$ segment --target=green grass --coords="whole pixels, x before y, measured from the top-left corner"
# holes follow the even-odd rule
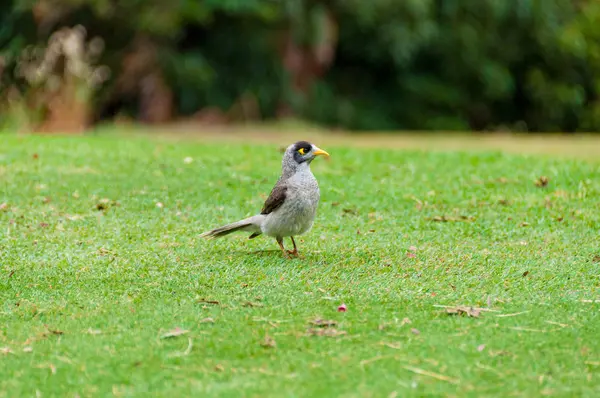
[[[202,231],[257,213],[278,175],[281,156],[278,145],[226,144],[109,137],[0,137],[0,235],[0,397],[148,396],[355,397],[422,396],[600,396],[600,270],[600,162],[482,152],[474,153],[383,150],[325,146],[332,156],[330,163],[318,158],[312,166],[323,193],[315,228],[299,242],[305,260],[284,260],[274,240],[236,235],[213,242],[197,238]],[[439,305],[471,305],[493,309],[475,317],[447,315]],[[311,321],[320,318],[338,322],[332,335],[306,335]],[[177,326],[190,332],[172,339],[160,337]],[[537,187],[534,180],[543,175],[550,179],[547,187]],[[336,311],[342,302],[349,308],[345,313]]]

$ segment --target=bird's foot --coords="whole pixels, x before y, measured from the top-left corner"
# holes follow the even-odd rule
[[[288,257],[289,256],[298,258],[302,258],[301,257],[299,253],[296,249],[292,250],[287,250]]]
[[[284,249],[280,252],[282,252],[284,258],[286,259],[290,259],[292,258],[289,252],[291,251],[287,250]]]

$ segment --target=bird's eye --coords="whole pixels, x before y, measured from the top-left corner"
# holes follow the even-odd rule
[[[305,153],[305,149],[304,148],[300,148],[299,150],[298,148],[298,152],[302,155],[306,154]]]

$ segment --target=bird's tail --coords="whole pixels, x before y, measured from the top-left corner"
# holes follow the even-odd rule
[[[262,233],[260,228],[261,224],[264,219],[265,215],[256,215],[237,222],[231,223],[209,231],[202,233],[200,237],[209,239],[213,239],[222,237],[235,232],[241,231],[252,232],[251,238],[258,236]]]

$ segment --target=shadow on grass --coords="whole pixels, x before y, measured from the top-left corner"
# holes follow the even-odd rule
[[[275,249],[271,249],[267,250],[260,250],[248,251],[244,250],[228,251],[226,253],[237,256],[242,256],[262,258],[280,259],[289,261],[294,260],[311,260],[313,256],[309,253],[304,254],[301,252],[299,257],[286,258],[282,253],[281,250]]]
[[[241,251],[236,251],[233,253],[238,254],[251,256],[268,257],[283,257],[281,250],[275,249],[270,249],[268,250],[262,250],[246,251],[240,250]]]

